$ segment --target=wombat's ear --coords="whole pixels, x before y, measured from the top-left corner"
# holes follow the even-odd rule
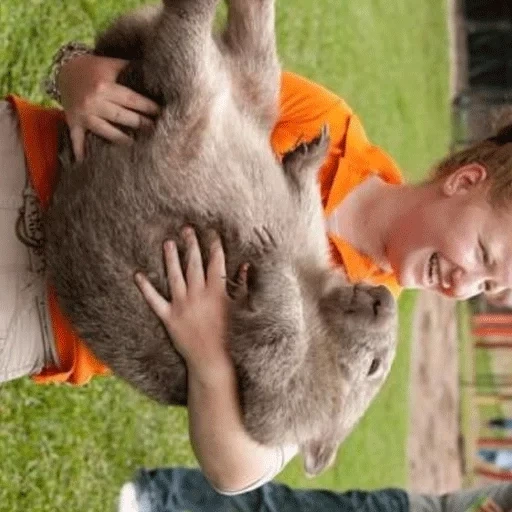
[[[332,465],[335,459],[337,452],[340,443],[331,439],[323,439],[321,440],[314,440],[309,442],[302,446],[301,451],[303,458],[306,475],[311,477],[317,475]]]

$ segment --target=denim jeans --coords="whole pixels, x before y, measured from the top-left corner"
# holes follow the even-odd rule
[[[390,489],[370,492],[360,491],[351,491],[345,493],[321,490],[296,490],[281,484],[270,482],[255,490],[237,496],[225,496],[214,491],[199,470],[180,468],[167,468],[169,469],[139,470],[134,482],[136,487],[140,512],[321,512],[393,512],[409,512],[407,493],[402,490]]]

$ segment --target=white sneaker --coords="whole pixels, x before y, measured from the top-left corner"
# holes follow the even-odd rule
[[[126,482],[122,487],[120,491],[118,502],[118,512],[140,512],[137,500],[136,491],[133,482]]]

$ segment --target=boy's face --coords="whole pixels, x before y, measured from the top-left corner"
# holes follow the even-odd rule
[[[401,217],[390,234],[387,246],[387,255],[401,285],[407,288],[417,288],[430,289],[458,299],[465,299],[483,292],[498,293],[504,289],[512,287],[512,208],[507,212],[498,211],[490,205],[486,193],[487,185],[485,168],[478,164],[470,164],[459,169],[442,181],[425,186],[431,188],[418,203]]]

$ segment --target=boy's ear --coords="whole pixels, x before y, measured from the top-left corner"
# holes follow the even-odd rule
[[[481,163],[472,163],[463,166],[454,171],[444,180],[443,187],[443,191],[448,197],[456,194],[465,194],[475,186],[483,182],[487,177],[487,170]]]

